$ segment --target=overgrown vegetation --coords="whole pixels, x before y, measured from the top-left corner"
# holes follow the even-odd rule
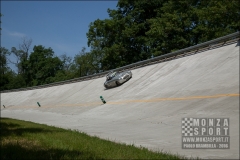
[[[19,49],[12,47],[10,51],[2,46],[0,61],[1,69],[0,90],[34,86],[70,79],[101,72],[119,67],[139,61],[147,59],[201,43],[210,40],[238,31],[240,28],[240,13],[238,0],[150,0],[119,0],[115,11],[108,8],[109,18],[102,20],[98,19],[90,23],[89,30],[86,34],[88,39],[88,45],[92,49],[87,53],[84,47],[75,57],[70,57],[65,54],[59,57],[55,56],[53,50],[40,45],[34,46],[32,52],[29,51],[32,39],[23,39],[22,45],[20,43]],[[7,58],[10,54],[16,56],[17,62],[13,62],[18,69],[16,73],[9,68]]]
[[[185,157],[173,155],[166,153],[157,152],[152,152],[145,148],[138,148],[133,145],[120,144],[100,139],[96,137],[92,137],[87,135],[87,134],[76,131],[68,130],[30,122],[11,119],[5,118],[1,118],[0,124],[1,130],[1,160],[20,159],[88,159],[182,159]]]

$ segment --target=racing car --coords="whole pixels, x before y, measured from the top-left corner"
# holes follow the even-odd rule
[[[127,81],[131,78],[132,78],[132,72],[130,71],[118,72],[114,72],[113,71],[109,72],[106,76],[106,82],[104,83],[104,87],[108,89],[109,88],[115,87],[121,85]]]

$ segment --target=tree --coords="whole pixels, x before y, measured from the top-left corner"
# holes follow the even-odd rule
[[[73,63],[73,61],[72,57],[67,56],[67,54],[65,53],[61,55],[60,58],[63,64],[63,70],[65,71],[69,71],[70,68]]]
[[[84,46],[81,51],[81,52],[74,57],[74,63],[71,69],[72,69],[75,74],[76,77],[80,77],[89,75],[97,73],[100,71],[100,64],[97,60],[99,59],[95,56],[98,55],[94,52],[86,52],[86,48]]]
[[[216,0],[218,1],[213,0],[209,1],[210,0],[202,0],[198,2],[198,3],[195,7],[195,12],[197,19],[195,25],[192,32],[196,40],[195,41],[196,43],[200,43],[220,37],[240,30],[240,20],[239,22],[240,17],[239,2],[238,0],[227,0],[229,1],[221,0]]]
[[[98,52],[101,58],[101,65],[103,70],[107,70],[150,58],[153,56],[158,56],[194,45],[238,31],[240,28],[240,14],[238,6],[239,2],[236,0],[218,0],[182,0],[178,1],[174,0],[152,0],[150,4],[148,0],[143,0],[139,1],[135,0],[119,0],[117,6],[117,10],[112,10],[108,9],[109,19],[100,20],[98,19],[89,24],[89,30],[87,34],[88,44],[91,48],[91,52],[96,51]]]
[[[19,46],[19,49],[16,49],[16,47],[12,47],[11,50],[11,54],[15,56],[16,58],[16,60],[14,61],[9,59],[9,61],[17,67],[17,73],[20,74],[25,74],[26,70],[25,69],[25,64],[29,57],[29,51],[32,41],[32,39],[27,39],[25,36],[23,39],[22,37],[22,42]]]
[[[71,69],[73,65],[73,61],[72,57],[67,56],[67,55],[65,52],[64,54],[59,57],[59,58],[61,61],[62,65],[62,69],[58,70],[54,77],[53,78],[52,76],[50,81],[55,82],[62,81],[74,78],[74,73]]]
[[[171,0],[167,0],[163,5],[160,9],[159,7],[157,17],[148,20],[151,29],[146,33],[150,38],[149,40],[152,52],[156,56],[164,54],[191,46],[210,40],[229,34],[235,32],[239,29],[239,19],[240,14],[236,0],[232,0],[228,1],[220,0],[217,1],[213,0],[183,0],[179,1]]]
[[[98,19],[89,25],[89,32],[87,33],[88,41],[88,45],[91,46],[92,51],[98,50],[102,58],[101,63],[102,69],[105,70],[111,69],[139,61],[149,58],[151,58],[151,55],[148,44],[148,38],[145,33],[149,30],[149,25],[147,20],[156,16],[156,8],[161,7],[163,2],[164,1],[154,0],[150,3],[146,0],[138,1],[124,0],[120,0],[117,6],[117,10],[112,10],[108,9],[110,19],[100,20]]]
[[[158,56],[164,54],[193,45],[190,40],[191,38],[191,31],[195,24],[194,19],[196,17],[193,6],[197,3],[198,0],[186,0],[178,1],[170,0],[165,2],[161,8],[157,9],[157,16],[153,18],[148,20],[150,27],[149,31],[146,32],[146,34],[149,38],[149,44],[151,51],[154,56]]]
[[[7,84],[8,84],[10,80],[8,76],[9,71],[10,73],[10,69],[7,65],[7,55],[9,55],[10,54],[8,50],[6,48],[2,47],[0,47],[0,90],[9,89],[7,88]]]
[[[121,17],[125,27],[122,32],[122,40],[124,44],[124,47],[127,53],[126,57],[128,65],[130,63],[131,63],[151,58],[151,54],[148,42],[149,42],[149,37],[147,37],[146,33],[150,28],[150,26],[147,19],[151,19],[157,16],[157,9],[161,8],[163,4],[166,1],[160,0],[152,0],[150,4],[148,0],[135,1],[127,0],[120,0],[118,4],[118,10],[117,8],[118,17]]]
[[[19,45],[19,49],[24,52],[23,53],[22,57],[25,59],[27,59],[29,56],[29,51],[32,43],[32,39],[30,38],[29,40],[27,37],[23,37],[22,39],[22,43]]]
[[[28,73],[29,79],[30,77],[29,82],[28,80],[30,86],[40,85],[54,82],[53,79],[58,71],[63,69],[63,65],[61,61],[58,57],[54,56],[54,53],[52,49],[51,48],[47,48],[47,49],[41,45],[37,45],[39,46],[34,46],[33,51],[30,55],[27,66]]]
[[[10,54],[8,50],[6,48],[2,47],[0,47],[0,74],[3,75],[5,74],[8,68],[7,65],[7,55],[9,55]]]

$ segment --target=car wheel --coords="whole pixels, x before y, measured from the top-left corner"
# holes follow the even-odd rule
[[[103,86],[107,89],[108,89],[110,88],[106,85]]]
[[[117,80],[116,83],[117,86],[121,85],[121,82],[120,84]]]

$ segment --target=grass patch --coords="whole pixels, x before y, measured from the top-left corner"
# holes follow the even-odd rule
[[[184,157],[179,156],[161,152],[153,152],[144,147],[138,148],[132,145],[121,144],[101,139],[97,137],[88,136],[87,134],[72,130],[67,130],[55,127],[24,121],[12,119],[4,118],[0,118],[1,130],[1,160],[18,159],[86,159],[184,159]]]

